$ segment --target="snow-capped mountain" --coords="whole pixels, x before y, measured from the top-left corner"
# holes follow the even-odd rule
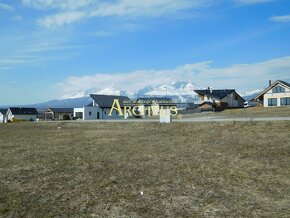
[[[250,100],[254,98],[259,95],[262,91],[263,90],[254,90],[250,91],[246,91],[239,94],[246,100]]]
[[[192,98],[196,98],[197,94],[193,91],[196,89],[200,89],[200,87],[190,82],[186,81],[179,81],[168,84],[160,85],[156,87],[146,86],[139,89],[134,92],[131,92],[124,90],[119,89],[113,85],[101,90],[96,88],[92,88],[78,92],[67,95],[65,95],[58,100],[82,98],[90,95],[90,94],[113,95],[118,95],[116,96],[124,95],[129,97],[133,99],[143,96],[164,96],[166,95],[172,97],[174,96],[179,98],[180,101],[184,102],[188,100],[192,101]]]
[[[124,90],[120,90],[113,86],[112,86],[110,87],[109,87],[94,93],[90,93],[92,94],[107,95],[125,96],[130,96],[128,97],[132,96],[132,93],[129,92]]]
[[[187,102],[192,102],[198,100],[198,97],[194,90],[202,88],[190,82],[186,81],[177,81],[179,82],[174,82],[168,85],[161,85],[144,94],[144,96],[167,96],[173,99],[174,101],[182,103]]]
[[[146,94],[147,93],[148,93],[154,90],[154,88],[150,86],[146,86],[146,87],[140,89],[135,92],[134,95],[136,97],[145,96]]]
[[[157,97],[158,96],[166,96],[177,102],[183,102],[181,103],[197,101],[198,99],[197,95],[193,90],[202,88],[195,84],[188,81],[177,81],[170,84],[166,84],[160,85],[156,87],[148,86],[142,87],[134,92],[130,92],[126,90],[119,89],[114,84],[104,89],[92,88],[65,95],[59,99],[57,99],[47,102],[33,105],[39,108],[53,107],[81,107],[87,105],[91,102],[90,94],[113,95],[121,96],[119,95],[127,96],[132,99],[137,99],[138,97],[153,96]]]
[[[137,90],[133,92],[125,91],[127,90],[118,89],[116,86],[112,85],[104,89],[92,88],[77,92],[66,95],[61,98],[42,103],[31,105],[29,105],[37,108],[60,107],[82,107],[91,103],[92,99],[90,98],[90,94],[114,95],[121,96],[119,95],[127,96],[133,100],[139,97],[151,97],[149,96],[158,97],[162,97],[166,96],[170,98],[176,102],[181,103],[197,102],[200,100],[194,90],[201,89],[205,89],[193,83],[188,81],[177,81],[169,84],[165,84],[154,87],[150,86],[141,87]],[[253,90],[251,91],[241,92],[240,95],[246,100],[252,99],[258,95],[262,90]]]
[[[174,82],[169,85],[162,85],[157,87],[150,91],[146,93],[145,94],[145,95],[158,96],[166,96],[164,95],[175,96],[196,96],[196,93],[193,91],[196,89],[200,89],[200,87],[190,82],[183,81],[179,82]]]
[[[93,88],[82,91],[78,93],[74,93],[69,96],[63,96],[62,100],[65,99],[72,99],[79,98],[79,99],[87,97],[91,94],[114,95],[120,96],[121,95],[127,96],[132,99],[136,99],[139,97],[159,97],[166,96],[170,98],[176,102],[182,103],[195,102],[199,101],[198,94],[193,90],[201,89],[205,89],[189,81],[177,81],[169,84],[165,84],[161,85],[155,87],[149,86],[142,87],[134,92],[130,92],[125,90],[118,89],[116,86],[112,85],[104,89]],[[261,92],[261,90],[254,90],[250,91],[246,91],[239,94],[247,100],[249,100],[253,98]]]
[[[113,85],[103,89],[93,88],[87,89],[83,91],[81,91],[67,95],[65,95],[58,100],[69,99],[73,99],[87,97],[91,95],[89,94],[109,95],[123,96],[129,96],[129,97],[133,95],[133,94],[129,92],[124,90],[120,90],[118,89]]]

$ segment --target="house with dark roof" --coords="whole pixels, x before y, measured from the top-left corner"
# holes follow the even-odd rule
[[[176,106],[176,104],[171,98],[165,97],[141,97],[137,99],[135,104],[131,106],[139,106],[139,112],[145,116],[157,116],[160,114],[160,110],[164,108],[164,109],[167,108],[174,106]],[[150,111],[147,109],[150,108]],[[146,111],[145,109],[146,107]]]
[[[29,121],[36,121],[38,113],[36,109],[37,108],[31,108],[13,107],[9,107],[7,113],[7,117],[8,121],[18,120]]]
[[[105,95],[101,95],[91,94],[90,96],[92,99],[92,103],[88,105],[81,108],[74,108],[74,118],[78,119],[87,120],[91,120],[112,119],[119,119],[125,117],[119,116],[119,112],[116,110],[113,111],[111,116],[109,116],[112,107],[114,102],[114,100],[118,100],[119,103],[122,110],[124,109],[126,102],[130,101],[129,97],[123,96]]]
[[[215,105],[210,107],[214,107],[219,109],[232,108],[243,108],[246,101],[234,90],[236,89],[215,89],[207,88],[209,89],[201,90],[196,90],[194,91],[198,94],[202,104],[205,102],[210,102]]]
[[[0,109],[0,123],[4,123],[7,122],[7,113],[8,109]]]
[[[265,107],[275,107],[286,106],[290,106],[290,83],[280,80],[278,80],[273,83],[269,80],[269,86],[258,95],[255,99],[257,101],[262,105]]]
[[[46,112],[45,113],[45,120],[60,120],[69,119],[73,119],[74,113],[74,108],[48,108]]]

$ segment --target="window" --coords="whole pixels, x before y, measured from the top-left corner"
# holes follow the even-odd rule
[[[277,106],[277,98],[271,98],[269,99],[268,100],[268,106]]]
[[[89,116],[93,115],[92,114],[91,110],[90,112],[89,110]]]
[[[120,112],[116,111],[116,115],[120,114],[118,113]]]
[[[272,89],[273,93],[281,93],[285,92],[285,88],[281,87],[282,86],[278,86],[274,88],[273,87],[273,91]]]
[[[79,119],[83,119],[83,112],[76,112],[76,118]]]
[[[105,116],[106,115],[106,111],[104,111]]]
[[[286,97],[288,98],[282,98],[280,99],[281,103],[281,106],[290,105],[290,97]]]

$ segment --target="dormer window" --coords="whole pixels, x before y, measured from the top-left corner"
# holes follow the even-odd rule
[[[285,88],[284,88],[280,86],[276,86],[276,87],[272,89],[273,93],[281,93],[285,92]]]

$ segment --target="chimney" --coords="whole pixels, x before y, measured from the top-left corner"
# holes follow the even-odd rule
[[[208,87],[209,92],[212,93],[212,87]]]
[[[272,81],[270,79],[269,81],[269,86],[273,85],[272,84]]]

